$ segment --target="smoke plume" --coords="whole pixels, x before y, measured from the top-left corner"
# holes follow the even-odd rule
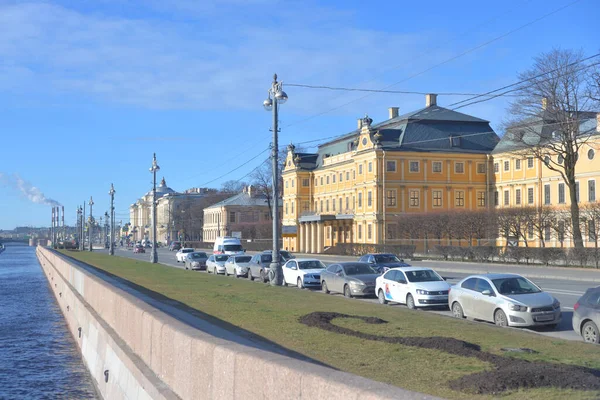
[[[32,185],[21,178],[18,174],[8,175],[0,172],[0,182],[19,191],[23,195],[27,198],[34,203],[47,205],[54,206],[60,206],[61,204],[57,201],[53,199],[47,198],[40,190],[40,189]]]

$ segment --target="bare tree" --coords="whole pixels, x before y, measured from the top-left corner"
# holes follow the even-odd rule
[[[532,156],[544,162],[547,168],[560,174],[570,191],[570,208],[573,239],[576,247],[584,247],[579,222],[579,212],[575,176],[575,172],[579,150],[588,141],[591,132],[580,132],[580,127],[582,120],[590,117],[593,104],[589,96],[590,90],[590,70],[581,52],[566,50],[554,50],[536,57],[532,68],[520,74],[518,78],[524,82],[517,91],[518,96],[510,107],[510,120],[507,126],[507,133],[513,141],[523,148],[522,153],[526,156]]]
[[[589,240],[594,242],[594,259],[596,268],[600,267],[599,266],[600,256],[599,247],[600,225],[600,203],[590,202],[582,205],[581,209],[581,213],[582,219],[586,222]]]
[[[528,219],[526,209],[519,207],[514,208],[503,208],[498,210],[497,215],[499,229],[503,230],[508,248],[511,239],[516,239],[518,245],[522,238],[525,247],[528,247],[527,236]]]
[[[551,228],[551,225],[556,217],[554,210],[547,206],[542,206],[537,208],[535,207],[524,207],[524,210],[526,210],[525,215],[528,224],[532,226],[534,231],[534,235],[540,240],[541,247],[545,247],[545,234],[546,230]]]
[[[242,192],[241,191],[248,185],[244,182],[234,180],[230,180],[222,183],[220,191],[226,193],[230,194]]]

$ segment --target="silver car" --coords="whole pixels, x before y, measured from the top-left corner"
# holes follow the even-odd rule
[[[225,274],[226,269],[225,264],[229,257],[228,255],[216,254],[212,254],[214,255],[209,256],[206,263],[207,267],[207,272],[217,274]]]
[[[187,253],[184,260],[185,269],[198,270],[206,270],[206,264],[208,257],[205,252],[193,252],[191,253]]]
[[[251,260],[252,256],[240,255],[233,255],[228,258],[225,264],[225,275],[227,276],[232,275],[236,278],[242,276],[246,278],[249,270],[249,264]]]
[[[600,332],[598,327],[600,326],[600,286],[595,288],[589,289],[586,292],[577,302],[574,307],[572,322],[574,331],[581,335],[585,342],[599,344],[600,342]]]
[[[322,291],[326,293],[335,292],[343,293],[345,297],[362,296],[375,296],[375,283],[376,279],[379,275],[368,263],[354,262],[342,262],[344,263],[333,264],[321,272],[321,281]]]
[[[555,326],[559,324],[562,316],[559,301],[551,295],[543,291],[528,279],[516,274],[485,274],[470,276],[462,280],[450,289],[448,302],[454,316],[458,318],[469,317],[475,319],[493,322],[499,326]]]

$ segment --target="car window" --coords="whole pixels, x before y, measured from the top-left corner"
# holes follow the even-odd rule
[[[397,271],[395,270],[391,270],[387,272],[383,275],[384,279],[392,281],[396,281],[397,277]]]
[[[400,262],[400,261],[395,255],[391,254],[384,254],[380,255],[374,256],[376,264],[377,263],[387,263]]]
[[[367,262],[368,256],[366,255],[362,255],[364,256],[360,257],[358,261],[361,262]]]
[[[356,264],[344,265],[343,268],[346,275],[351,275],[372,274],[376,274],[375,270],[368,265],[364,264],[360,264]]]
[[[492,293],[494,293],[494,292],[491,286],[487,280],[483,279],[477,279],[475,286],[475,290],[478,292],[482,293],[483,291],[488,290]]]
[[[328,272],[335,273],[337,269],[340,266],[336,264],[333,264],[331,265],[326,269]]]
[[[295,261],[290,261],[286,263],[286,267],[291,268],[297,267],[297,265]]]
[[[368,262],[370,263],[374,263],[375,261],[374,257],[372,255],[368,257]]]
[[[594,291],[596,292],[591,292],[586,296],[584,301],[586,305],[595,306],[599,306],[600,304],[600,291]]]
[[[407,277],[409,282],[425,282],[442,281],[443,279],[436,273],[432,270],[416,270],[414,271],[404,271]]]
[[[181,251],[184,253],[190,253],[194,251],[194,250],[189,248],[187,249],[182,249]]]
[[[224,245],[223,247],[225,251],[240,252],[243,250],[241,245]]]
[[[317,269],[323,269],[326,267],[325,266],[321,261],[317,260],[311,260],[309,261],[302,261],[298,263],[298,267],[300,270]]]
[[[235,262],[242,263],[246,263],[250,261],[251,257],[249,256],[238,256],[240,257],[235,257]]]
[[[397,271],[396,281],[399,282],[403,281],[402,282],[406,283],[407,281],[405,274],[403,271]]]
[[[208,258],[208,261],[214,261],[215,257],[216,256],[212,255]]]
[[[217,255],[216,257],[215,255],[215,260],[219,262],[227,261],[229,258],[229,256],[225,255]]]
[[[270,263],[272,260],[272,255],[270,254],[264,254],[260,256],[261,258],[261,262],[265,263],[268,262]]]
[[[537,293],[541,292],[534,284],[525,278],[518,276],[519,277],[514,277],[494,279],[492,281],[494,285],[500,294],[507,295]]]
[[[475,278],[470,278],[463,282],[461,286],[462,288],[472,290],[473,290],[474,292],[477,279]]]

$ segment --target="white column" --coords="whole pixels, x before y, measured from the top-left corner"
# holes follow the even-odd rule
[[[318,222],[317,224],[316,222],[317,236],[317,253],[322,253],[324,249],[323,242],[323,224],[322,222]]]
[[[305,234],[304,229],[304,224],[300,223],[298,229],[297,241],[298,243],[298,251],[301,253],[305,252],[304,247]]]
[[[310,253],[316,253],[316,224],[315,222],[311,222],[310,225]]]

